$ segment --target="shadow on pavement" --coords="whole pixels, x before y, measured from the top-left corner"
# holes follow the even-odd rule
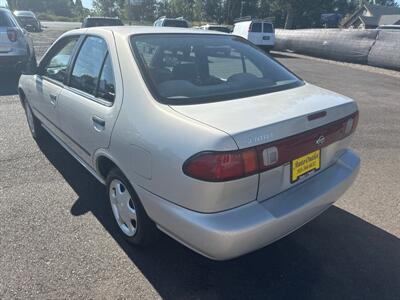
[[[17,93],[18,83],[19,77],[12,71],[7,71],[4,70],[0,71],[0,96],[5,96],[16,95]]]
[[[163,235],[158,243],[148,248],[133,248],[120,237],[106,206],[105,188],[99,183],[54,140],[49,137],[40,144],[41,150],[79,196],[71,209],[71,213],[76,216],[91,212],[111,235],[157,291],[165,299],[254,299],[398,299],[400,288],[400,239],[337,207],[333,207],[316,219],[287,237],[263,249],[237,259],[225,262],[214,262],[202,257],[169,238]]]

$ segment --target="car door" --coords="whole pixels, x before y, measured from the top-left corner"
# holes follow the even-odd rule
[[[262,23],[260,22],[253,22],[251,25],[250,31],[249,34],[249,41],[250,41],[256,45],[262,45]]]
[[[69,64],[78,42],[80,36],[71,36],[59,40],[51,49],[42,60],[39,67],[39,74],[34,75],[34,89],[30,91],[29,95],[31,103],[35,111],[38,112],[38,116],[41,120],[48,128],[57,133],[60,126],[59,120],[57,113],[58,98],[62,90],[68,71]]]
[[[68,146],[86,162],[91,165],[92,161],[91,159],[96,150],[100,148],[107,148],[109,144],[112,130],[117,116],[122,99],[121,94],[117,92],[122,89],[120,74],[117,61],[116,50],[112,34],[110,32],[111,36],[106,37],[92,36],[87,36],[83,42],[71,68],[69,81],[62,92],[59,97],[59,117],[64,135],[63,139]],[[116,86],[115,74],[117,74],[119,85]]]
[[[273,24],[268,22],[264,22],[263,25],[263,30],[262,39],[263,45],[274,45],[275,43],[275,32]]]

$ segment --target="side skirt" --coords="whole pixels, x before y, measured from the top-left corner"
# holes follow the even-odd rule
[[[42,123],[41,125],[66,151],[72,156],[95,177],[98,181],[104,185],[106,184],[105,180],[97,174],[95,170],[85,162],[71,149],[55,134],[45,125]]]

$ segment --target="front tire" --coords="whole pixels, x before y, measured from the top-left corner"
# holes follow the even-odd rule
[[[109,209],[122,236],[130,243],[136,245],[148,245],[157,239],[159,233],[154,223],[147,215],[140,201],[131,185],[119,169],[113,168],[109,173],[106,180],[107,186]]]

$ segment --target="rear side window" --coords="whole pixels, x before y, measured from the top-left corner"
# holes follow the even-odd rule
[[[110,102],[113,102],[115,97],[115,81],[114,76],[111,59],[109,55],[107,55],[103,67],[100,77],[98,88],[97,96],[101,98]]]
[[[13,23],[12,23],[10,18],[7,13],[0,11],[0,27],[13,27]]]
[[[70,86],[92,95],[94,95],[100,73],[105,56],[107,52],[107,47],[106,42],[102,39],[97,37],[89,36],[84,42],[77,57],[72,73],[71,77]]]
[[[263,32],[266,33],[272,33],[274,32],[273,27],[274,26],[270,23],[264,23],[263,26]]]
[[[47,62],[43,69],[43,75],[59,82],[63,82],[67,74],[67,71],[71,56],[77,43],[79,37],[75,37],[73,38],[67,38],[55,46],[56,48],[55,52],[52,55],[51,53],[49,58],[46,57],[45,59]]]
[[[251,32],[262,32],[262,23],[254,22],[256,23],[253,23],[251,28]]]

